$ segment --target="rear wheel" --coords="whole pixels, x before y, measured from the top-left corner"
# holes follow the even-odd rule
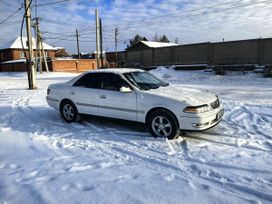
[[[69,123],[77,121],[79,119],[79,115],[77,109],[74,104],[70,101],[66,101],[62,102],[60,110],[62,117],[65,121]]]
[[[154,137],[166,137],[169,139],[173,139],[178,136],[180,132],[179,128],[178,123],[175,117],[171,112],[164,110],[158,110],[151,114],[148,120],[148,126],[151,133]]]

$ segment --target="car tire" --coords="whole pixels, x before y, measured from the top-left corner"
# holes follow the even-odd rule
[[[169,139],[173,139],[180,135],[180,131],[179,126],[175,116],[169,111],[165,110],[157,110],[150,115],[147,121],[147,123],[150,133],[155,137],[166,137]]]
[[[71,101],[67,100],[61,103],[60,110],[61,115],[65,122],[66,121],[68,123],[76,122],[79,121],[79,117],[80,119],[76,106]]]

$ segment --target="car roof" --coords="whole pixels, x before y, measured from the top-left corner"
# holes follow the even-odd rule
[[[131,68],[109,68],[105,69],[101,69],[88,71],[85,73],[113,73],[120,74],[132,72],[144,72],[144,70]]]
[[[70,80],[71,81],[66,82],[66,84],[71,85],[80,78],[85,75],[89,73],[111,73],[120,74],[134,72],[144,72],[144,70],[131,68],[109,68],[105,69],[102,69],[86,71],[87,72],[82,73],[79,75]]]

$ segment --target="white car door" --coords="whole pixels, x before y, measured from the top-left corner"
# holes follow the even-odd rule
[[[107,117],[136,121],[137,117],[137,111],[138,111],[136,99],[136,93],[133,91],[128,93],[124,93],[120,91],[120,87],[123,86],[129,86],[119,75],[111,73],[103,73],[103,76],[101,80],[101,88],[99,91],[99,115]]]
[[[98,98],[99,88],[101,84],[100,78],[97,73],[88,73],[83,76],[74,84],[72,89],[71,92],[71,97],[73,101],[76,105],[79,112],[80,113],[96,115],[98,115]]]

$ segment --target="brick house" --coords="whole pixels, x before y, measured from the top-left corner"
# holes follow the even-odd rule
[[[78,60],[79,59],[73,59],[69,58],[64,48],[53,47],[45,43],[43,43],[45,54],[47,58],[49,70],[59,72],[57,71],[64,72],[66,71],[71,72],[80,72],[97,68],[97,64],[95,59],[90,59],[86,60],[82,59]],[[16,39],[5,44],[0,46],[0,71],[8,72],[13,71],[26,71],[27,69],[26,65],[26,61],[24,49],[28,48],[26,43],[27,39],[26,37],[23,37],[23,48],[21,42],[21,38],[17,37]],[[36,42],[33,37],[33,43],[34,57],[36,50]],[[28,54],[27,49],[25,54]]]
[[[27,38],[25,37],[22,38],[23,44],[23,48],[22,46],[20,37],[18,37],[14,40],[6,43],[2,45],[0,45],[0,71],[26,71],[26,62],[25,53],[28,55],[27,48],[28,48],[27,43]],[[56,59],[55,58],[55,56],[57,49],[45,43],[43,43],[45,54],[48,60]],[[35,56],[36,48],[36,40],[32,37],[34,54]],[[24,48],[25,50],[26,52],[24,52]]]
[[[5,44],[0,46],[0,62],[10,61],[17,60],[25,59],[24,51],[23,48],[21,44],[21,39],[22,38],[18,37],[16,39]],[[48,58],[53,59],[55,58],[55,56],[57,49],[45,43],[43,43],[44,51],[45,49],[45,54]],[[22,37],[24,48],[25,49],[29,48],[28,47],[26,41],[27,41],[26,37]],[[36,50],[36,41],[33,37],[33,44],[34,54]]]

